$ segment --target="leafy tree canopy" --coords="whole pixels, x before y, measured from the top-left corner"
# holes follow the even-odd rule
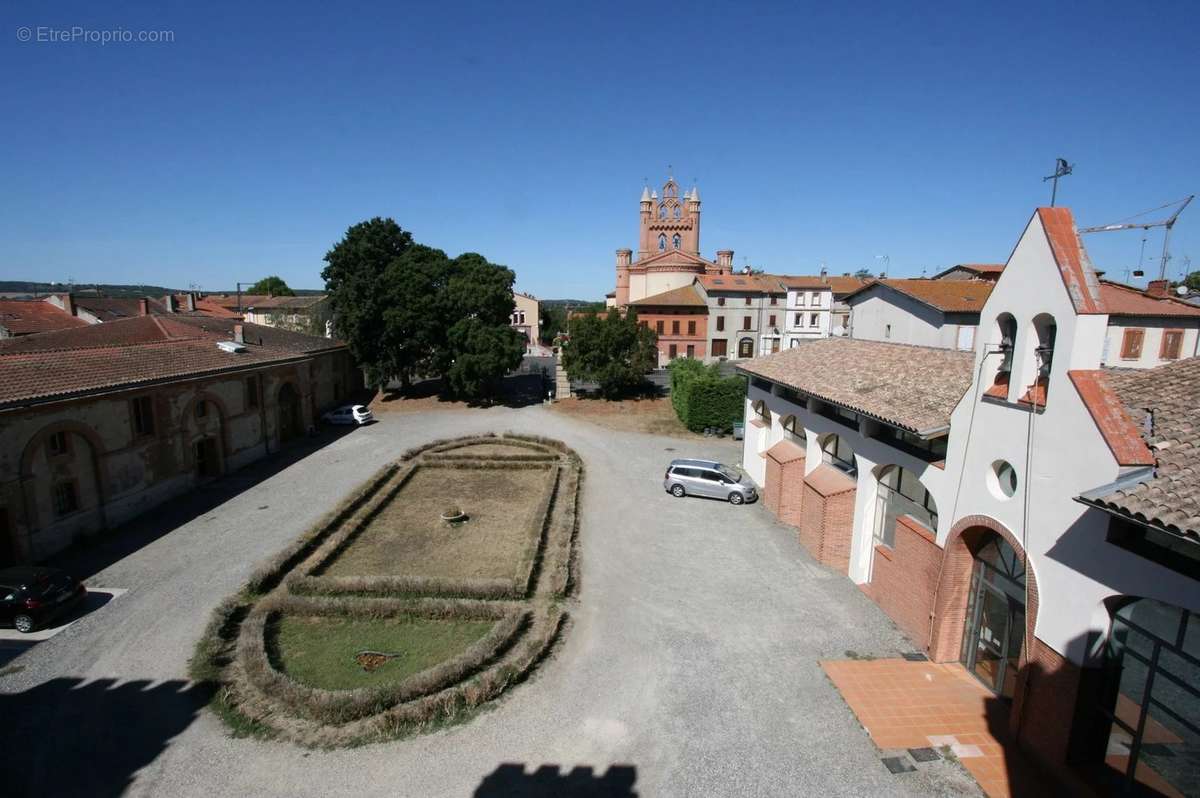
[[[563,353],[563,364],[571,379],[598,382],[603,395],[608,398],[615,398],[633,392],[642,386],[646,373],[653,369],[657,362],[657,337],[653,331],[637,322],[636,311],[631,308],[624,318],[615,307],[605,315],[590,315],[572,319],[569,323],[570,340]]]
[[[295,294],[281,277],[273,275],[263,278],[257,282],[247,290],[248,293],[258,295],[281,296],[294,296]]]
[[[451,260],[443,251],[417,243],[391,219],[375,218],[351,227],[326,256],[327,266],[323,272],[339,336],[346,340],[359,363],[366,368],[370,384],[381,385],[397,377],[405,387],[417,376],[441,376],[447,393],[473,399],[490,395],[501,377],[518,366],[524,353],[524,338],[508,325],[513,307],[514,272],[472,252]]]

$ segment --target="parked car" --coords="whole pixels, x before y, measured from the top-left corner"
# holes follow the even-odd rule
[[[360,425],[365,424],[373,420],[373,413],[364,405],[347,405],[327,412],[322,415],[322,420],[327,423],[334,424],[355,424]]]
[[[676,459],[671,462],[664,477],[663,488],[679,498],[690,495],[724,499],[735,505],[756,500],[757,496],[755,486],[735,470],[716,461],[692,459]]]
[[[87,591],[83,584],[59,569],[33,566],[18,566],[0,570],[0,624],[12,626],[22,633],[31,632],[69,611],[85,598]]]

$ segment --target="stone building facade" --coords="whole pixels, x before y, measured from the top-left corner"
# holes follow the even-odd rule
[[[39,561],[84,538],[117,526],[167,500],[275,452],[316,425],[320,413],[362,387],[361,376],[344,344],[260,326],[213,319],[168,319],[146,316],[0,342],[0,559],[0,563]]]

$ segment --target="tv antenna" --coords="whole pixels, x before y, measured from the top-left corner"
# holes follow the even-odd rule
[[[1048,180],[1052,181],[1052,194],[1050,207],[1054,207],[1056,201],[1057,183],[1059,178],[1072,174],[1074,165],[1068,163],[1066,159],[1062,158],[1057,158],[1055,172],[1051,175],[1043,178],[1043,182]]]
[[[1184,199],[1170,202],[1160,206],[1132,215],[1123,221],[1111,224],[1080,229],[1080,233],[1106,232],[1122,230],[1137,229],[1147,230],[1156,227],[1164,227],[1163,247],[1158,278],[1159,280],[1166,279],[1167,266],[1170,259],[1169,248],[1170,233],[1179,216],[1196,195],[1190,195]],[[1156,211],[1172,207],[1179,206],[1172,215],[1165,219],[1149,222],[1128,221]]]

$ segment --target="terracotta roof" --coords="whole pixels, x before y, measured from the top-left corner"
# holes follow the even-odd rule
[[[232,353],[221,350],[216,342],[231,340],[232,321],[194,317],[141,316],[107,323],[13,339],[0,340],[0,407],[45,401],[228,370],[303,359],[307,354],[341,347],[337,342],[252,324],[244,324],[247,345],[244,352]]]
[[[0,300],[0,326],[15,336],[21,336],[77,327],[89,326],[87,322],[72,315],[48,302],[40,300]]]
[[[287,296],[275,296],[242,294],[240,299],[242,309],[254,308],[258,310],[275,309],[292,309],[301,310],[309,308],[325,300],[327,295]],[[228,309],[236,309],[238,305],[238,294],[211,294],[202,298],[208,302],[219,305]]]
[[[945,313],[979,313],[984,305],[994,286],[993,282],[966,280],[937,280],[920,278],[922,279],[895,279],[875,280],[850,294],[847,298],[860,295],[877,286],[888,288],[903,294]]]
[[[678,288],[641,299],[630,303],[635,306],[694,306],[705,307],[707,304],[691,284]]]
[[[783,275],[778,278],[787,288],[810,289],[826,287],[831,288],[835,296],[840,297],[851,293],[862,287],[866,281],[861,278],[850,276],[790,275]]]
[[[821,464],[804,478],[805,485],[810,487],[823,496],[827,497],[855,490],[857,486],[856,481],[841,471],[827,464]]]
[[[804,342],[791,349],[737,363],[737,370],[769,380],[913,432],[931,434],[948,427],[951,412],[969,387],[974,359],[973,353],[900,344],[835,337]]]
[[[1110,371],[1108,379],[1131,419],[1154,454],[1155,466],[1152,477],[1139,483],[1117,487],[1098,496],[1090,494],[1086,501],[1153,526],[1200,541],[1200,410],[1200,358],[1190,358],[1150,369]]]
[[[980,276],[993,277],[1003,272],[1006,264],[986,263],[975,263],[971,264],[957,264],[946,269],[934,275],[931,279],[939,279],[952,272],[958,270],[968,271]]]
[[[743,293],[747,292],[770,293],[786,293],[778,278],[768,275],[725,274],[726,275],[697,275],[696,280],[710,293],[735,292]]]
[[[787,440],[781,440],[766,451],[766,456],[781,464],[787,463],[806,458],[806,450],[794,442]]]
[[[1155,463],[1153,456],[1109,381],[1107,372],[1103,370],[1072,370],[1067,373],[1119,465],[1124,466],[1151,465]]]
[[[1040,207],[1037,212],[1066,288],[1078,314],[1097,314],[1106,312],[1100,296],[1099,282],[1077,231],[1070,210],[1064,207]]]
[[[140,304],[141,298],[120,298],[86,297],[75,296],[74,301],[76,306],[84,309],[103,322],[114,321],[120,319],[137,317],[141,315]],[[167,313],[166,308],[161,300],[147,298],[149,313]]]
[[[1200,319],[1200,307],[1191,304],[1172,297],[1153,297],[1136,288],[1111,281],[1102,280],[1100,284],[1100,293],[1105,308],[1109,315],[1122,316],[1140,316],[1189,317]]]

